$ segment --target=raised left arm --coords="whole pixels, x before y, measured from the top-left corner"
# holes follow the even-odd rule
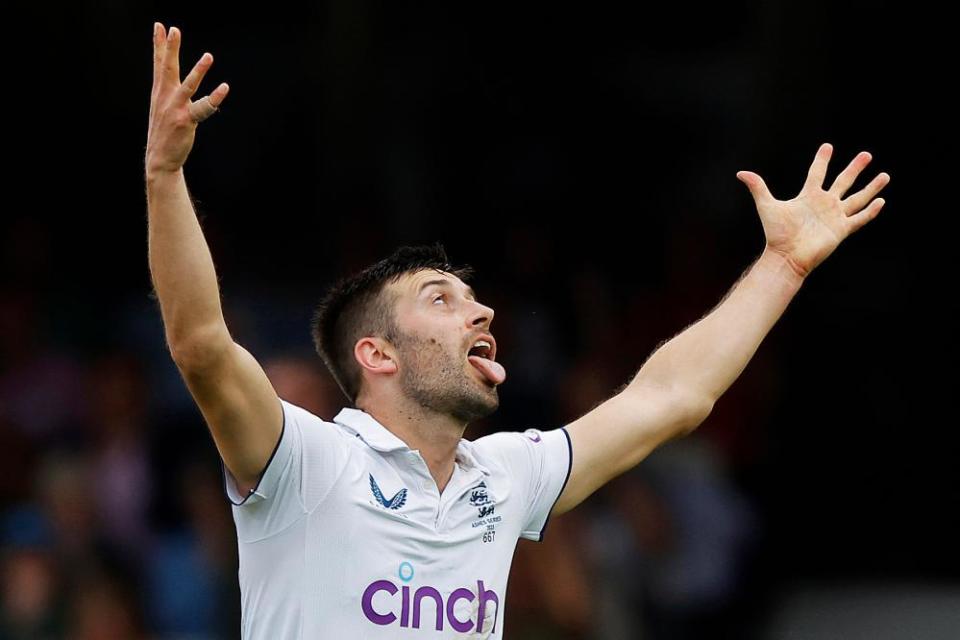
[[[875,217],[885,201],[873,198],[891,179],[883,172],[859,192],[842,198],[872,157],[862,151],[836,179],[828,191],[822,188],[832,148],[828,143],[820,146],[800,195],[788,201],[775,200],[758,174],[741,170],[736,176],[751,189],[767,240],[763,252],[711,313],[656,349],[624,389],[566,427],[571,439],[574,463],[566,486],[551,514],[557,515],[573,508],[606,482],[636,465],[661,443],[694,430],[710,413],[715,402],[739,376],[772,326],[776,323],[810,272],[852,233]]]

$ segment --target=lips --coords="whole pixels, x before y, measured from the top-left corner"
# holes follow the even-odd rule
[[[495,361],[496,357],[497,347],[496,342],[492,335],[488,334],[481,334],[473,339],[471,343],[472,346],[468,349],[467,354],[477,349],[479,356],[488,358]]]
[[[473,366],[481,372],[490,384],[499,385],[506,379],[506,373],[504,367],[499,363],[495,361],[496,353],[496,342],[491,334],[482,334],[473,338],[467,351],[467,359]]]

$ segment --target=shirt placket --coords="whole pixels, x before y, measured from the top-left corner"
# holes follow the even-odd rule
[[[482,475],[476,468],[471,468],[466,470],[457,469],[454,473],[452,478],[446,489],[441,496],[436,525],[437,531],[441,530],[449,512],[458,502],[464,494]]]
[[[411,451],[410,457],[420,478],[420,489],[434,501],[435,508],[433,512],[433,527],[438,533],[442,532],[443,524],[451,508],[462,495],[466,489],[482,475],[478,469],[474,468],[464,470],[455,462],[454,470],[449,481],[441,495],[425,461],[417,451]]]

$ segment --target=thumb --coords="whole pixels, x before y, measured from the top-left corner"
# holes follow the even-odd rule
[[[773,200],[773,197],[763,180],[758,174],[748,171],[739,171],[736,175],[738,179],[744,183],[749,189],[754,199],[758,203]]]

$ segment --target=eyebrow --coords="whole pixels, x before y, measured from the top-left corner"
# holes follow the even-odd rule
[[[418,296],[429,286],[433,285],[448,286],[448,287],[453,283],[449,280],[441,279],[433,279],[435,280],[430,280],[424,283],[419,287]],[[476,301],[476,296],[474,291],[468,284],[466,287],[466,291],[469,297]]]

